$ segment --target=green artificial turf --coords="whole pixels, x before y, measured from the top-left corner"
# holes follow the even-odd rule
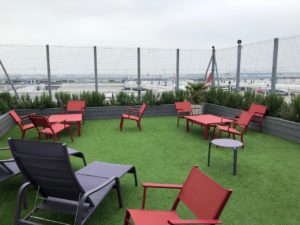
[[[125,164],[132,164],[136,166],[138,175],[139,186],[135,188],[132,174],[127,174],[121,179],[121,183],[124,203],[124,208],[119,209],[116,192],[112,191],[88,221],[86,225],[112,225],[123,224],[124,213],[126,208],[140,208],[142,197],[141,182],[178,183],[183,183],[192,166],[197,165],[205,173],[223,186],[234,190],[232,195],[222,214],[221,218],[224,225],[249,225],[262,224],[295,225],[300,223],[300,145],[265,134],[250,130],[245,137],[246,147],[238,151],[238,161],[237,176],[232,176],[232,150],[212,147],[211,167],[207,168],[207,159],[208,141],[204,140],[199,126],[193,125],[187,134],[185,130],[185,123],[182,119],[180,126],[176,128],[176,117],[160,117],[158,118],[144,118],[142,122],[143,129],[141,133],[132,121],[125,121],[124,129],[121,133],[118,128],[119,120],[100,120],[86,121],[82,128],[82,137],[75,136],[75,140],[72,144],[67,134],[62,135],[61,140],[73,148],[84,152],[88,162],[96,160]],[[7,225],[13,224],[16,194],[21,182],[21,175],[0,183],[0,225]],[[147,209],[170,209],[177,192],[176,190],[163,190],[155,189],[149,191],[146,205]],[[6,138],[11,137],[20,137],[19,128],[15,126],[0,140],[0,146],[6,146]],[[71,217],[53,213],[44,215],[51,218],[72,222]],[[178,211],[184,219],[191,216],[187,209],[180,204]],[[75,168],[80,168],[82,164],[81,160],[72,158],[72,162]],[[33,129],[27,133],[26,139],[33,139],[37,136]],[[29,197],[31,205],[34,200],[34,192],[30,189]],[[4,158],[8,154],[1,153],[0,157]]]

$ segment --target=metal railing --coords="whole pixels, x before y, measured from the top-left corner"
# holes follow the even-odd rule
[[[281,38],[245,45],[240,42],[235,47],[219,49],[218,48],[205,50],[167,49],[125,48],[111,48],[94,46],[88,47],[44,46],[0,45],[0,58],[14,87],[19,94],[29,93],[33,96],[38,95],[46,91],[50,94],[60,91],[75,93],[86,90],[93,90],[105,93],[108,97],[120,91],[130,91],[139,95],[145,90],[150,89],[156,92],[183,89],[187,81],[195,81],[204,80],[209,72],[214,74],[213,85],[240,91],[251,89],[263,92],[282,92],[290,94],[300,92],[300,36]],[[13,87],[9,85],[9,81],[0,68],[0,91],[13,91]]]

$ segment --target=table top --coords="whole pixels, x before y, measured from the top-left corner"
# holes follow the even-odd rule
[[[82,121],[82,114],[59,114],[55,115],[50,115],[48,119],[50,123],[63,122],[61,121],[72,122],[78,122]]]
[[[221,139],[215,139],[211,141],[212,144],[222,147],[235,148],[243,146],[243,143],[237,140],[224,138],[219,138]]]
[[[220,117],[218,116],[207,114],[203,114],[201,115],[193,115],[185,116],[185,118],[193,122],[200,123],[205,125],[216,124],[229,123],[233,122],[233,120],[225,118]]]

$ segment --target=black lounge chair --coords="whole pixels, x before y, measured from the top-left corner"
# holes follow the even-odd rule
[[[20,171],[18,167],[13,158],[9,158],[11,159],[4,159],[0,160],[0,182],[4,181],[20,174]],[[77,157],[82,158],[84,164],[86,167],[86,161],[83,153],[70,148],[68,148],[68,154]],[[4,147],[6,148],[0,148],[0,151],[10,151],[10,148],[8,147]]]
[[[20,171],[13,158],[9,159],[4,159],[0,160],[0,182],[1,182],[17,175],[20,174]],[[0,148],[0,151],[10,151],[10,148],[6,147],[7,148]]]
[[[9,139],[8,142],[15,160],[25,178],[28,182],[23,184],[20,188],[17,195],[15,221],[15,225],[19,225],[40,224],[32,221],[32,219],[56,222],[62,224],[61,222],[42,218],[34,216],[37,210],[42,209],[74,215],[75,216],[74,225],[81,225],[85,223],[108,193],[115,187],[118,194],[119,206],[122,207],[122,200],[119,179],[126,173],[134,173],[135,183],[137,185],[136,171],[134,166],[104,163],[100,162],[94,162],[74,173],[67,153],[67,147],[65,144],[33,141],[25,141],[13,139]],[[23,218],[20,218],[21,210],[21,204],[24,193],[31,184],[37,191],[37,199],[42,199],[40,203],[35,204],[33,210]]]

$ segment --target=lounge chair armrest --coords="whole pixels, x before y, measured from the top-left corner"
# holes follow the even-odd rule
[[[177,189],[182,189],[183,185],[175,184],[166,184],[150,183],[143,183],[142,185],[144,189],[143,194],[142,209],[146,208],[145,207],[146,199],[147,188],[160,188]]]
[[[168,220],[168,223],[171,225],[180,225],[197,224],[220,224],[222,223],[221,220],[215,220],[211,219],[207,220],[200,220],[194,219],[196,220]]]
[[[184,185],[176,184],[166,184],[150,183],[144,183],[141,185],[145,188],[161,188],[176,189],[182,189],[182,186]]]
[[[86,192],[85,193],[80,200],[80,204],[82,201],[82,204],[84,204],[87,198],[92,194],[98,191],[108,185],[116,179],[116,177],[110,177],[107,181],[100,185]]]
[[[85,192],[81,198],[80,199],[78,207],[78,213],[75,219],[77,220],[78,218],[82,218],[82,214],[81,216],[83,210],[82,209],[84,205],[84,204],[89,196],[94,193],[105,187],[111,183],[112,182],[116,180],[116,177],[110,177],[107,181],[98,186],[94,188],[89,191]]]
[[[0,147],[0,151],[6,151],[11,149],[8,147],[2,147],[1,149]]]
[[[8,159],[2,159],[0,160],[0,164],[3,163],[12,162],[16,161],[12,158]]]
[[[15,223],[16,225],[19,219],[20,219],[21,213],[21,204],[22,200],[25,201],[26,197],[24,199],[24,194],[29,186],[30,186],[30,182],[26,182],[22,184],[17,193],[16,200],[15,218]],[[25,204],[26,206],[26,203]]]

